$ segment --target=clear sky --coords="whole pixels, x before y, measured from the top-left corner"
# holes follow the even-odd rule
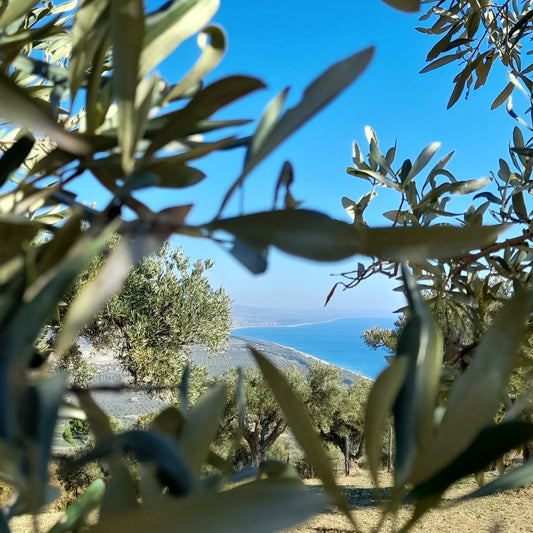
[[[364,127],[371,124],[386,149],[397,141],[400,161],[407,157],[414,159],[429,142],[442,141],[442,147],[434,160],[452,150],[458,151],[448,168],[460,179],[478,178],[497,168],[498,158],[506,155],[513,124],[503,108],[490,112],[491,102],[507,82],[504,70],[495,70],[487,87],[471,94],[468,101],[461,100],[451,111],[446,108],[457,66],[453,65],[421,75],[425,56],[436,40],[414,30],[419,25],[418,16],[399,13],[377,0],[360,1],[340,0],[331,3],[288,0],[253,2],[246,0],[221,0],[221,8],[213,20],[226,30],[229,44],[226,57],[206,81],[237,73],[253,75],[265,81],[268,88],[227,109],[220,117],[257,118],[270,99],[286,86],[291,86],[287,105],[293,105],[309,82],[334,62],[370,45],[376,45],[376,55],[367,71],[343,94],[269,157],[251,176],[245,190],[245,206],[248,212],[270,209],[274,184],[284,160],[292,161],[296,180],[293,193],[305,208],[316,209],[336,218],[349,221],[341,205],[342,195],[356,200],[370,189],[364,181],[346,175],[345,168],[351,164],[351,144],[354,139],[366,148]],[[320,308],[336,278],[333,274],[353,269],[358,258],[340,263],[315,264],[272,251],[268,273],[253,277],[224,251],[212,243],[180,237],[176,239],[191,258],[214,258],[215,266],[211,273],[212,283],[224,286],[237,304],[265,307]],[[143,192],[143,196],[154,208],[190,202],[197,204],[189,221],[196,223],[206,221],[215,214],[224,193],[242,168],[243,150],[207,159],[198,166],[209,174],[204,182],[190,189],[171,194],[155,190]],[[353,290],[337,293],[328,307],[359,312],[374,310],[391,311],[403,305],[403,300],[383,278],[376,278]],[[192,64],[198,52],[193,39],[162,65],[161,74],[173,81]],[[384,190],[369,209],[369,222],[376,225],[388,224],[380,213],[391,208],[390,198]],[[150,9],[164,2],[147,0]]]

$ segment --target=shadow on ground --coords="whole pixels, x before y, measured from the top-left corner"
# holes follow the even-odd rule
[[[348,503],[349,507],[353,510],[376,507],[378,504],[378,500],[376,500],[376,491],[371,488],[364,488],[348,485],[340,487]],[[381,499],[380,504],[387,500],[389,496],[390,488],[382,488],[378,493]],[[322,488],[319,486],[311,486],[307,489],[316,492],[322,492]]]

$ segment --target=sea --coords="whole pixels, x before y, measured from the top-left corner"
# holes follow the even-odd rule
[[[371,317],[365,316],[337,319],[321,322],[298,324],[286,326],[250,327],[235,328],[231,334],[274,343],[295,349],[351,371],[358,372],[373,379],[388,365],[384,356],[388,353],[383,349],[374,350],[368,347],[361,338],[364,331],[378,325],[384,328],[393,327],[395,318],[391,316],[383,317]]]

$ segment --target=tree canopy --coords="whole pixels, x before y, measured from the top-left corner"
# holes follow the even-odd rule
[[[136,384],[145,384],[153,386],[176,385],[180,380],[185,364],[189,364],[189,348],[194,344],[203,344],[211,351],[219,347],[227,340],[231,323],[230,297],[221,288],[213,290],[205,273],[213,264],[209,261],[196,261],[192,266],[181,250],[166,243],[160,250],[139,262],[128,275],[120,292],[108,301],[102,309],[82,332],[90,339],[96,348],[117,350],[117,356],[123,366],[132,376]]]
[[[310,365],[306,374],[293,367],[283,374],[293,393],[302,405],[303,412],[309,416],[322,441],[336,446],[343,454],[347,453],[350,459],[358,459],[362,452],[362,442],[365,404],[372,382],[364,377],[347,385],[343,383],[341,369],[332,365],[317,362]],[[226,386],[226,403],[221,435],[226,440],[233,437],[240,424],[240,431],[249,448],[252,463],[258,465],[267,458],[269,450],[288,427],[287,419],[276,397],[257,368],[251,368],[243,374],[242,393],[239,392],[238,372],[234,370],[224,373],[220,379]],[[243,404],[239,413],[238,403],[239,394],[243,394]],[[346,450],[347,438],[350,449]]]
[[[242,383],[243,405],[239,408],[237,404],[239,396],[238,385],[238,374],[236,370],[229,371],[222,375],[221,380],[226,386],[226,403],[222,427],[225,434],[233,435],[239,426],[243,437],[249,447],[251,463],[257,466],[266,460],[268,451],[287,428],[287,421],[280,406],[258,368],[251,368],[244,373]],[[285,377],[297,397],[304,403],[309,397],[309,390],[303,374],[293,367],[285,373]]]
[[[79,333],[96,350],[110,350],[132,378],[135,385],[147,385],[161,396],[168,396],[181,380],[185,366],[191,367],[194,375],[192,381],[200,386],[198,393],[202,390],[201,382],[208,383],[205,373],[193,366],[189,358],[191,345],[203,344],[211,351],[220,348],[227,339],[231,324],[231,311],[230,298],[222,288],[215,289],[211,287],[206,272],[213,266],[211,261],[196,261],[192,266],[179,247],[173,247],[168,241],[161,249],[142,260],[131,269],[120,292],[113,296],[98,313]],[[104,262],[104,255],[99,255],[76,281],[59,308],[57,316],[44,330],[46,334],[41,343],[41,347],[54,349],[55,341],[63,319],[71,303],[100,272]],[[78,386],[85,386],[89,383],[93,366],[86,358],[81,356],[78,338],[58,362],[58,367],[69,372]],[[114,238],[105,253],[109,254],[119,241]],[[196,392],[191,399],[199,397]]]
[[[310,416],[317,429],[319,436],[326,442],[335,446],[342,452],[346,459],[345,472],[349,474],[349,462],[358,460],[363,452],[364,414],[367,399],[371,386],[371,381],[362,377],[346,386],[343,382],[340,369],[331,365],[326,365],[317,363],[310,365],[307,379],[310,391],[307,405]]]

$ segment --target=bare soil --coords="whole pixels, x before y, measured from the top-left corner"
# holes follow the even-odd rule
[[[476,489],[477,486],[472,476],[456,484],[446,493],[440,508],[430,511],[412,528],[412,532],[449,533],[480,533],[484,532],[499,533],[533,533],[533,485],[526,488],[510,491],[496,495],[451,506],[453,500]],[[370,533],[380,521],[380,512],[376,505],[373,488],[367,472],[362,469],[352,475],[338,478],[338,483],[342,486],[361,532]],[[327,513],[319,515],[297,528],[291,529],[289,533],[345,533],[353,531],[347,519],[334,508]],[[11,531],[15,533],[34,533],[32,516],[16,517],[10,521]],[[386,519],[380,531],[387,532],[398,531],[410,515],[411,508],[401,509],[395,524],[392,518]],[[38,517],[39,531],[46,531],[62,517],[62,512],[44,513]],[[384,473],[382,477],[382,487],[386,488],[391,486],[391,476]],[[319,490],[319,480],[308,480],[306,484]],[[493,476],[489,472],[486,476],[486,482],[490,481]]]
[[[472,476],[457,483],[446,492],[440,507],[427,513],[410,531],[416,532],[455,533],[479,533],[483,532],[502,533],[526,532],[533,533],[533,485],[526,488],[509,491],[488,497],[464,502],[460,504],[452,505],[453,500],[477,489],[477,484]],[[357,523],[360,530],[366,533],[371,532],[379,522],[381,514],[374,497],[374,491],[367,471],[360,470],[352,475],[338,478],[338,483],[342,486]],[[291,529],[289,533],[342,533],[353,531],[347,519],[337,510],[331,509],[330,512],[316,516],[307,523],[295,529]],[[379,531],[386,532],[398,531],[407,522],[413,508],[407,507],[399,512],[395,522],[393,518],[387,518]],[[390,488],[393,480],[389,474],[384,473],[381,477],[381,487]],[[485,476],[485,482],[489,481],[496,475],[489,472]],[[317,480],[309,480],[309,485],[319,485]]]

